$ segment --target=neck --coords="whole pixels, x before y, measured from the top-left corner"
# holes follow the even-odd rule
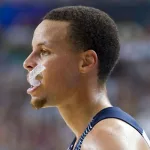
[[[69,126],[76,136],[77,140],[80,137],[86,128],[88,124],[95,115],[101,110],[107,107],[110,107],[111,105],[107,97],[105,90],[98,90],[96,89],[91,92],[83,90],[85,91],[83,92],[84,91],[76,92],[76,93],[69,101],[71,102],[59,107],[58,108],[58,109],[61,115],[67,124]]]

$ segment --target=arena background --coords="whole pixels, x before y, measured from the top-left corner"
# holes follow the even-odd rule
[[[105,11],[115,20],[119,27],[121,43],[121,52],[119,64],[114,71],[111,78],[109,80],[107,85],[109,97],[113,105],[120,107],[136,118],[142,127],[143,127],[150,138],[150,59],[150,1],[146,0],[0,0],[0,150],[66,150],[73,137],[72,133],[60,116],[58,112],[55,108],[42,109],[37,111],[32,109],[29,103],[31,98],[26,94],[26,90],[29,86],[26,80],[26,72],[22,66],[24,60],[31,50],[31,41],[34,29],[38,24],[45,13],[50,10],[57,7],[71,5],[80,5],[93,6]]]

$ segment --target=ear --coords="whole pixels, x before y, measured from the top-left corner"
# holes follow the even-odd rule
[[[93,50],[88,50],[84,52],[81,54],[81,59],[79,64],[79,68],[81,73],[85,73],[88,72],[96,66],[98,62],[98,58],[96,52]]]

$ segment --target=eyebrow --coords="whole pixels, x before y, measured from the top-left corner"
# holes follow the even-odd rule
[[[39,43],[38,42],[37,47],[44,46],[48,48],[50,50],[52,50],[52,48],[48,43],[47,41],[44,41]],[[32,51],[34,51],[33,47],[33,43],[32,46]]]
[[[48,46],[47,42],[45,41],[43,42],[41,42],[37,44],[38,48],[40,46],[44,46],[42,45]],[[33,48],[33,44],[32,42],[32,46]]]
[[[47,42],[43,41],[45,42],[38,43],[37,46],[48,45]]]

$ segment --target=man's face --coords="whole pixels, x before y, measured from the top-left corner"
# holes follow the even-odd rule
[[[69,23],[60,21],[44,20],[38,26],[35,30],[33,37],[32,44],[33,49],[31,53],[25,61],[24,64],[24,68],[28,70],[29,71],[33,70],[37,65],[41,64],[45,66],[46,68],[43,72],[42,74],[41,85],[37,88],[29,93],[31,96],[31,104],[36,108],[46,107],[51,106],[57,106],[62,105],[67,102],[67,98],[73,95],[78,83],[80,75],[78,66],[79,60],[79,52],[74,52],[71,48],[71,44],[69,43],[68,34],[68,27]]]

